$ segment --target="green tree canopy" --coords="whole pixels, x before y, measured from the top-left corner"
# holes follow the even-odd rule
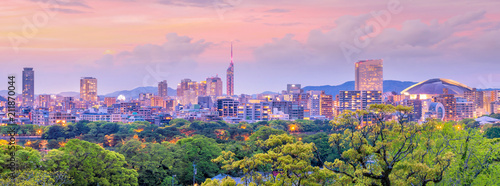
[[[429,123],[422,125],[408,121],[407,115],[412,111],[411,107],[384,105],[378,105],[374,104],[369,106],[368,111],[345,112],[336,118],[333,122],[336,125],[346,128],[343,134],[332,134],[330,138],[331,145],[337,149],[340,157],[333,162],[326,162],[324,166],[338,175],[338,184],[356,184],[383,185],[387,186],[392,184],[403,185],[424,185],[429,182],[438,182],[442,180],[443,173],[448,167],[453,156],[453,153],[443,153],[443,151],[433,149],[432,141],[428,141],[429,145],[424,145],[422,148],[436,153],[435,154],[418,151],[419,145],[419,139],[418,134],[425,130],[433,131],[434,127]],[[373,118],[373,123],[369,124],[363,124],[367,117]],[[393,120],[388,120],[393,116],[397,118]]]
[[[222,164],[224,169],[229,170],[237,170],[243,173],[243,179],[247,185],[251,182],[260,185],[260,184],[269,185],[290,185],[294,186],[305,185],[316,185],[317,183],[314,174],[319,171],[319,167],[315,167],[311,165],[311,160],[314,155],[313,153],[316,149],[313,143],[294,142],[294,138],[286,134],[282,134],[280,135],[272,135],[263,143],[269,151],[263,153],[259,153],[247,158],[247,157],[241,160],[234,159],[234,153],[229,151],[223,151],[221,156],[220,156],[212,161]],[[275,176],[274,174],[268,174],[264,175],[260,172],[275,173],[279,173]]]
[[[216,176],[220,171],[219,167],[214,163],[210,160],[217,158],[220,154],[221,150],[214,139],[209,138],[200,135],[196,135],[188,138],[181,139],[175,144],[183,150],[182,155],[182,162],[178,162],[184,167],[179,167],[183,173],[179,175],[177,175],[181,183],[192,183],[193,173],[193,161],[196,165],[197,173],[195,177],[198,183],[204,182],[205,178],[210,178]]]
[[[51,150],[46,158],[47,159],[44,163],[49,171],[67,171],[70,176],[74,179],[76,185],[125,185],[129,186],[138,184],[137,179],[138,175],[137,170],[125,168],[126,162],[124,156],[116,152],[106,150],[96,144],[76,139],[71,139],[62,147],[57,150]]]

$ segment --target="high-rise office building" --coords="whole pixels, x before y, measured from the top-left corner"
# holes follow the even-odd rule
[[[75,101],[73,97],[63,97],[62,111],[63,110],[65,112],[69,110],[74,109],[76,106]]]
[[[200,96],[206,96],[207,94],[207,85],[206,81],[201,81],[197,84],[197,89],[198,91],[197,95]]]
[[[460,120],[468,118],[474,118],[475,108],[475,106],[473,102],[471,101],[469,101],[465,98],[456,97],[456,120]]]
[[[305,92],[304,93],[302,89],[299,94],[298,92],[291,94],[292,98],[292,102],[296,103],[301,106],[307,109],[310,96],[312,96],[309,93]]]
[[[180,99],[182,97],[183,93],[182,87],[182,83],[180,83],[177,85],[176,94],[177,98]]]
[[[22,82],[23,86],[22,91],[22,97],[23,101],[22,102],[23,106],[25,106],[32,107],[34,102],[34,73],[33,68],[24,68],[23,73],[23,77]]]
[[[227,95],[229,96],[233,96],[234,94],[234,72],[233,55],[233,51],[232,42],[231,44],[231,60],[229,68],[227,70]]]
[[[323,90],[320,96],[320,115],[324,116],[329,119],[333,119],[334,115],[333,111],[333,96],[331,95],[326,95]]]
[[[405,99],[406,104],[404,105],[407,106],[413,107],[413,110],[410,115],[411,119],[412,120],[414,121],[422,119],[422,99],[421,101],[418,95],[418,99]]]
[[[352,110],[350,111],[362,110],[366,109],[368,105],[375,104],[381,104],[382,102],[382,92],[380,91],[340,91],[339,95],[339,111],[341,112],[344,110]]]
[[[220,117],[237,117],[238,109],[239,102],[232,99],[226,98],[222,99],[218,99],[217,102],[217,108]]]
[[[158,96],[166,98],[167,96],[168,98],[168,85],[166,80],[164,80],[158,83]]]
[[[206,87],[207,91],[207,95],[210,96],[222,96],[222,82],[221,78],[217,77],[213,77],[207,78],[206,83],[207,83]]]
[[[203,96],[207,95],[208,90],[207,89],[207,82],[205,81],[197,82],[190,79],[183,79],[180,84],[178,84],[177,90],[177,94],[178,102],[184,105],[191,104],[196,104],[197,99],[195,99],[199,96]],[[220,86],[217,87],[221,87],[222,87],[222,82],[220,82]],[[222,88],[221,88],[220,95],[222,94]],[[219,80],[221,79],[217,77]]]
[[[320,101],[322,93],[324,93],[324,91],[318,91],[310,90],[312,91],[307,91],[307,94],[309,94],[309,99],[307,103],[307,109],[311,110],[310,111],[310,115],[313,116],[319,116],[320,114],[320,110],[321,106]]]
[[[472,102],[476,108],[483,108],[483,92],[481,91],[479,91],[475,88],[471,89],[473,90],[468,91],[464,91],[464,96],[467,100],[468,102]]]
[[[310,109],[305,109],[305,106],[300,105],[294,102],[293,101],[291,108],[289,117],[293,120],[300,120],[304,119],[305,111]]]
[[[340,91],[339,96],[338,94],[339,100],[339,105],[338,112],[341,113],[345,110],[355,111],[358,110],[365,110],[369,105],[374,104],[381,104],[382,102],[382,91]],[[362,119],[363,124],[370,124],[373,122],[374,118],[369,115],[365,115]]]
[[[190,79],[183,79],[179,85],[178,83],[177,90],[177,98],[179,102],[180,103],[184,105],[190,104],[196,104],[197,97],[200,96],[205,96],[207,93],[207,82],[205,81],[197,82]],[[222,87],[222,81],[219,86]],[[221,89],[221,93],[222,95],[222,91]]]
[[[180,84],[178,84],[177,91],[177,97],[182,98],[183,95],[185,90],[189,90],[190,85],[189,87],[190,82],[192,82],[192,80],[190,79],[182,79]]]
[[[97,79],[92,77],[83,77],[80,81],[80,97],[82,101],[87,102],[97,102]]]
[[[444,94],[439,95],[433,98],[433,102],[438,102],[442,104],[444,106],[445,110],[444,119],[445,121],[456,120],[456,101],[457,101],[454,94],[449,94],[447,89],[446,88],[443,90]]]
[[[355,90],[360,91],[383,91],[383,62],[382,58],[377,60],[365,60],[359,61],[355,63]]]
[[[192,104],[197,104],[197,91],[194,89],[190,89],[188,90],[184,90],[182,99],[181,100],[181,104],[184,105],[190,105],[188,104],[194,105]]]

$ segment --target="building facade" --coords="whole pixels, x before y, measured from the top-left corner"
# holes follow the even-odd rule
[[[38,107],[46,108],[50,108],[51,104],[50,105],[51,101],[51,96],[49,95],[39,95],[38,98]]]
[[[23,84],[22,93],[22,97],[23,101],[22,102],[23,106],[28,107],[33,107],[34,99],[34,73],[33,68],[24,68],[23,73],[22,86]]]
[[[474,106],[477,108],[483,108],[483,92],[481,91],[479,91],[475,88],[471,89],[473,90],[468,91],[464,91],[464,98],[466,98],[468,102],[473,102]]]
[[[49,125],[49,111],[43,110],[34,110],[31,114],[32,122],[33,124],[38,125],[46,126]]]
[[[217,77],[211,77],[206,79],[207,86],[206,84],[207,90],[207,95],[209,96],[213,96],[217,97],[218,96],[222,96],[222,82],[221,78]]]
[[[164,80],[158,83],[158,96],[166,98],[168,97],[168,84],[166,80]]]
[[[359,61],[355,63],[355,90],[360,91],[383,91],[383,62],[382,58],[377,60],[365,60]]]
[[[85,102],[89,102],[94,103],[98,101],[97,94],[97,79],[92,77],[83,77],[80,81],[80,99]]]
[[[345,110],[352,110],[350,111],[362,110],[366,109],[368,105],[375,104],[381,104],[382,102],[382,91],[340,91],[339,94],[339,112],[341,113]]]
[[[69,113],[59,112],[52,112],[50,113],[49,114],[49,125],[59,124],[74,123],[76,122],[76,117]]]
[[[475,112],[475,105],[473,102],[469,101],[465,98],[456,97],[456,120],[460,120],[468,118],[474,118]]]
[[[234,94],[234,72],[233,55],[233,51],[232,42],[231,44],[231,59],[230,66],[228,68],[226,73],[227,77],[226,79],[227,83],[227,95],[229,96],[233,96]]]
[[[104,104],[105,106],[110,107],[114,104],[116,104],[116,97],[105,97],[104,100]]]
[[[62,110],[65,111],[71,110],[75,108],[76,108],[76,106],[75,99],[72,97],[63,97]]]
[[[331,95],[326,95],[323,91],[320,98],[320,114],[321,116],[325,116],[328,119],[333,119],[334,117],[334,111],[333,96]]]
[[[80,115],[80,120],[85,120],[93,122],[98,121],[102,121],[111,122],[111,114],[99,113],[85,113]]]
[[[308,91],[307,94],[309,94],[309,99],[307,103],[307,109],[310,109],[310,115],[313,116],[319,116],[321,112],[320,113],[321,105],[321,95],[325,92],[323,91]]]
[[[437,96],[433,98],[433,102],[437,102],[441,103],[444,107],[445,108],[444,121],[456,120],[456,99],[454,94],[448,94],[448,92],[449,91],[445,90],[445,94],[442,94]]]
[[[268,121],[270,118],[271,113],[272,115],[272,106],[271,108],[272,103],[268,102],[261,102],[259,103],[243,103],[239,104],[237,117],[244,121],[251,123],[259,121]]]
[[[217,102],[217,111],[219,112],[219,116],[222,117],[235,117],[236,119],[238,112],[238,108],[239,102],[232,99],[226,98],[222,99],[218,99]]]

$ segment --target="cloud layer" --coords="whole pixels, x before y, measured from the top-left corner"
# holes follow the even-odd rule
[[[198,81],[217,74],[223,78],[229,62],[229,42],[234,41],[234,50],[236,93],[255,93],[268,90],[277,91],[284,89],[287,83],[301,83],[305,85],[333,85],[354,79],[354,62],[363,59],[384,59],[384,79],[418,81],[437,77],[453,79],[473,87],[495,86],[499,76],[500,18],[499,1],[489,0],[444,0],[400,1],[402,10],[397,13],[390,12],[387,2],[365,0],[353,1],[342,0],[280,1],[208,0],[149,0],[143,1],[121,0],[65,0],[47,10],[41,9],[39,3],[47,5],[50,0],[0,1],[0,15],[9,19],[0,19],[0,60],[5,67],[0,70],[1,74],[20,73],[22,67],[33,66],[37,72],[36,93],[42,93],[78,90],[78,78],[84,76],[96,76],[99,80],[99,90],[104,93],[147,85],[154,85],[157,81],[166,79],[172,88],[185,77]],[[12,51],[12,44],[8,37],[11,32],[25,39],[17,53]],[[25,33],[42,18],[46,11],[58,13],[39,26],[35,26],[32,36],[27,37]]]

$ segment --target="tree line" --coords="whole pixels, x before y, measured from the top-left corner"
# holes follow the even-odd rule
[[[423,185],[499,185],[500,175],[500,141],[497,130],[498,126],[479,126],[474,120],[463,120],[459,122],[447,122],[429,120],[421,124],[409,121],[407,116],[413,108],[400,106],[382,105],[371,105],[367,110],[352,112],[348,110],[330,122],[320,121],[273,121],[267,122],[228,124],[222,121],[213,122],[190,121],[179,119],[172,120],[167,126],[156,126],[141,121],[132,124],[82,121],[72,124],[51,126],[32,130],[43,130],[41,143],[32,143],[23,147],[16,145],[16,157],[18,168],[13,179],[7,175],[11,173],[5,162],[10,158],[6,141],[0,141],[0,161],[1,185],[87,185],[182,185],[192,185],[194,181],[202,185],[237,185],[233,179],[213,180],[209,179],[219,174],[237,177],[243,185]],[[43,144],[50,150],[46,153],[37,151]],[[367,116],[373,119],[371,124],[363,123]],[[29,130],[35,126],[25,125],[23,130]]]

